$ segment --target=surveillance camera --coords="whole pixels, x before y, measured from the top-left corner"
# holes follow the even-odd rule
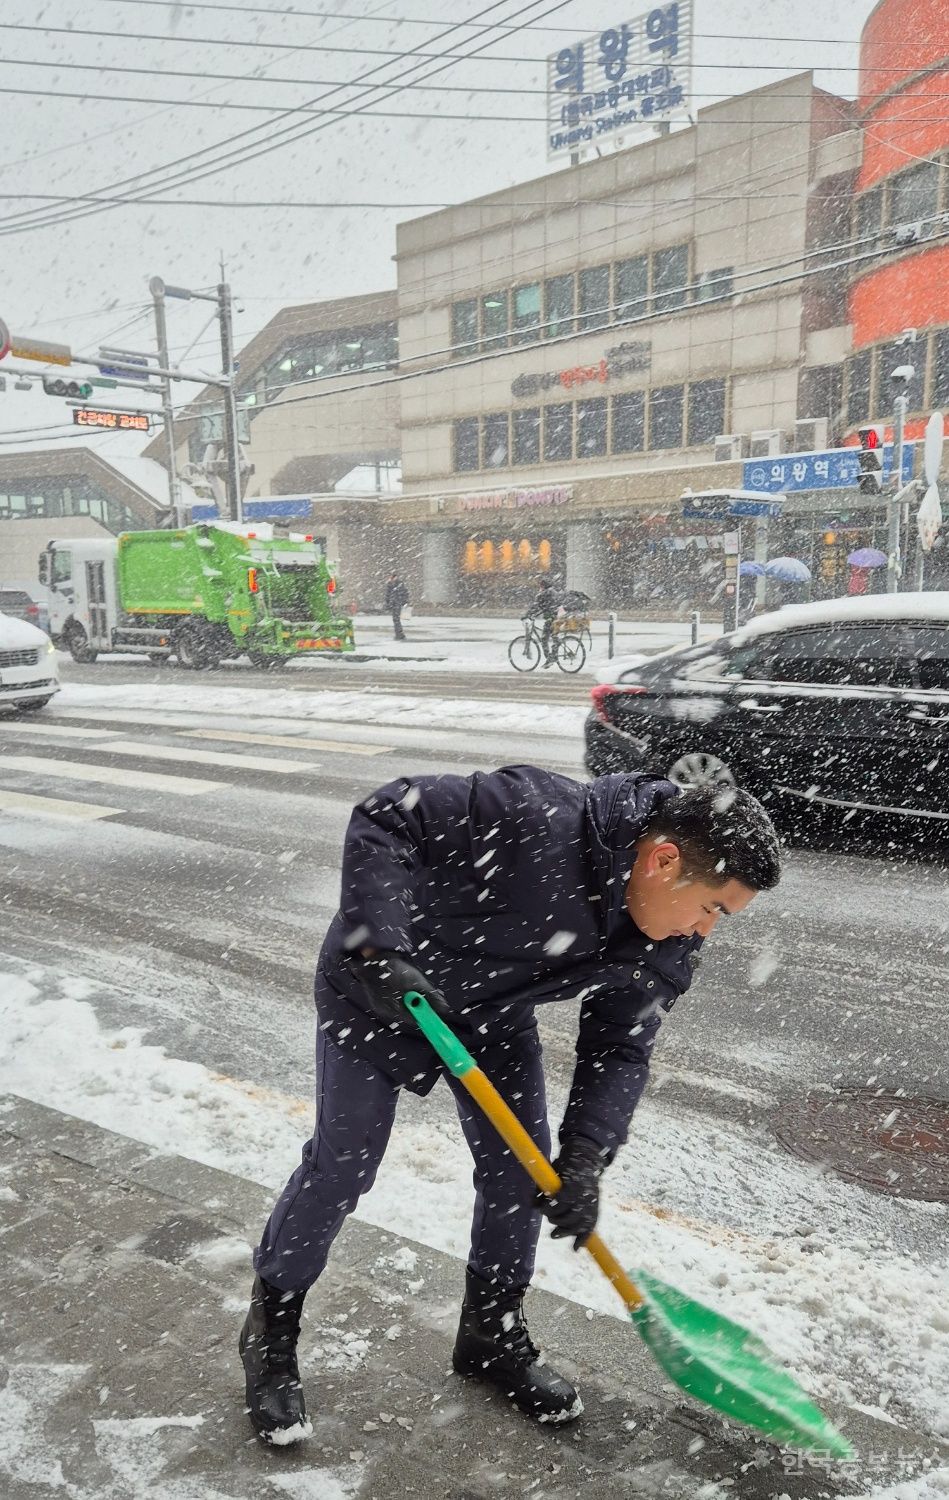
[[[907,328],[902,331],[898,338],[894,341],[897,346],[903,346],[915,344],[917,337],[917,328]]]
[[[242,305],[237,305],[235,309],[237,314],[244,314],[246,308]]]
[[[913,366],[909,365],[901,365],[891,372],[890,378],[896,383],[901,384],[907,384],[915,377],[915,370]]]

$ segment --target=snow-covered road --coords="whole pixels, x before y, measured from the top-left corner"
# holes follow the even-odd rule
[[[0,945],[0,1086],[153,1144],[279,1187],[311,1121],[312,1027],[308,980],[320,934],[337,903],[339,842],[352,801],[401,770],[468,770],[505,760],[532,759],[578,775],[582,707],[457,700],[439,700],[435,729],[430,698],[187,684],[71,685],[41,722],[0,724],[0,778],[7,916]],[[667,1022],[650,1091],[609,1180],[603,1229],[626,1264],[650,1269],[762,1333],[820,1399],[872,1409],[899,1425],[949,1439],[946,1207],[874,1194],[784,1153],[771,1129],[775,1106],[834,1081],[949,1097],[943,994],[947,881],[940,866],[814,850],[794,853],[782,888],[714,938],[693,991]],[[370,1221],[462,1257],[466,1253],[471,1171],[445,1089],[424,1101],[407,1098],[379,1181],[360,1211]],[[560,1247],[545,1244],[538,1282],[603,1312],[615,1311],[610,1290]],[[575,1015],[563,1005],[542,1016],[553,1115],[558,1115],[570,1076]]]

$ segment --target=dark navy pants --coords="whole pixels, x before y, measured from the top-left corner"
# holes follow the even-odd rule
[[[386,1149],[396,1112],[399,1088],[372,1064],[341,1050],[317,1028],[316,1076],[317,1114],[315,1133],[303,1150],[301,1164],[288,1182],[269,1219],[254,1258],[255,1269],[265,1281],[289,1292],[310,1288],[325,1267],[333,1240],[362,1195],[370,1190]],[[534,1208],[534,1185],[458,1081],[446,1072],[445,1077],[455,1096],[462,1129],[473,1157],[475,1197],[469,1267],[486,1279],[499,1281],[506,1288],[524,1288],[531,1280],[542,1215]],[[534,1033],[492,1052],[489,1077],[544,1153],[549,1155],[550,1142],[541,1054]],[[411,1206],[406,1204],[405,1229],[411,1231]]]

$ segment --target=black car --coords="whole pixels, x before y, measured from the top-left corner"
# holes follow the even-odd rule
[[[799,826],[815,805],[845,810],[893,813],[932,824],[949,822],[949,592],[874,596],[794,606],[760,617],[740,630],[699,646],[669,651],[618,670],[593,691],[593,708],[586,722],[586,766],[593,774],[644,769],[661,773],[685,787],[705,782],[739,783],[761,796],[784,829]]]

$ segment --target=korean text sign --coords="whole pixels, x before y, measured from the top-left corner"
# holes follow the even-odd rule
[[[689,114],[692,35],[692,0],[673,0],[561,49],[548,57],[547,118],[547,153],[550,160],[605,144],[615,144],[619,136]]]

